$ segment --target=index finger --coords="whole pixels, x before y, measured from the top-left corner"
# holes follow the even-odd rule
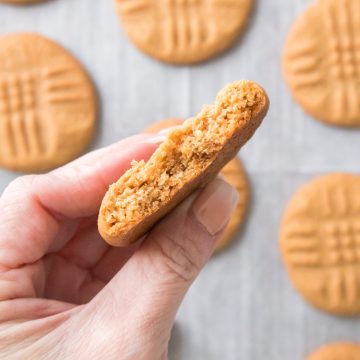
[[[0,199],[1,218],[0,227],[0,264],[11,267],[36,261],[50,248],[56,248],[72,235],[77,223],[77,219],[97,214],[102,198],[109,185],[117,179],[129,167],[132,160],[148,159],[158,145],[147,141],[152,136],[146,135],[140,135],[121,141],[116,144],[89,154],[72,163],[47,174],[19,178],[8,187]]]

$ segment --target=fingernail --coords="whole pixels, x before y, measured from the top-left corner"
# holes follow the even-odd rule
[[[148,138],[144,140],[145,143],[152,144],[159,144],[165,141],[167,135],[161,135],[159,134]]]
[[[239,195],[238,191],[222,179],[217,178],[207,186],[201,193],[195,201],[193,205],[193,212],[196,218],[207,230],[211,235],[215,235],[225,227],[229,220],[239,200]]]

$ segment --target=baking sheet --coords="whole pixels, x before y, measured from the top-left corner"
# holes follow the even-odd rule
[[[140,53],[127,39],[118,23],[112,0],[51,0],[42,4],[26,7],[0,6],[0,32],[25,31],[36,31],[55,39],[75,54],[91,73],[98,89],[101,105],[98,132],[92,148],[102,147],[139,131],[153,121],[169,117],[187,117],[196,113],[204,103],[210,103],[219,89],[229,81],[246,78],[258,81],[267,89],[271,100],[271,109],[268,117],[253,139],[241,153],[250,177],[253,190],[252,205],[247,224],[232,247],[212,260],[192,287],[179,313],[170,348],[170,359],[181,360],[243,359],[248,360],[300,360],[310,351],[329,341],[348,340],[360,341],[360,320],[337,318],[320,313],[306,304],[291,286],[282,265],[278,249],[278,229],[283,209],[291,195],[299,186],[316,175],[332,171],[345,171],[358,172],[360,168],[360,132],[331,128],[312,120],[292,100],[281,75],[281,52],[287,32],[294,18],[310,4],[312,0],[258,0],[248,28],[241,40],[227,53],[206,63],[190,67],[174,67],[157,62]],[[0,171],[0,192],[18,174]]]

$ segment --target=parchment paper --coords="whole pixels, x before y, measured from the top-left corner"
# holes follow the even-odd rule
[[[338,318],[318,312],[304,302],[291,286],[282,264],[278,249],[278,229],[283,209],[293,192],[302,184],[316,175],[332,171],[345,171],[358,172],[360,168],[360,131],[350,131],[328,127],[309,118],[292,99],[281,74],[281,52],[288,29],[294,19],[310,4],[311,0],[259,0],[246,32],[233,48],[224,55],[201,65],[189,67],[176,67],[163,64],[149,58],[137,50],[127,39],[117,20],[112,0],[51,0],[43,4],[19,7],[0,5],[0,34],[15,31],[37,31],[55,39],[75,54],[90,72],[97,86],[101,103],[98,132],[92,148],[102,147],[139,131],[153,121],[168,117],[185,117],[195,114],[204,103],[210,103],[219,89],[228,82],[245,78],[259,81],[267,90],[271,100],[271,110],[262,127],[241,153],[251,180],[253,192],[251,210],[245,227],[232,247],[212,260],[192,287],[179,313],[171,342],[170,359],[179,360],[265,360],[301,360],[309,352],[326,342],[342,340],[360,340],[360,320]],[[19,174],[0,171],[0,191]]]

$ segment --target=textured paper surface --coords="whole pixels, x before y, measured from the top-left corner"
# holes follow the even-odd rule
[[[291,195],[299,186],[316,175],[332,171],[347,171],[358,172],[360,168],[360,132],[331,128],[312,120],[293,102],[281,75],[281,52],[287,32],[293,20],[312,1],[308,0],[258,0],[248,28],[241,40],[226,54],[204,64],[190,67],[176,67],[162,64],[143,55],[127,40],[117,20],[112,0],[51,0],[46,3],[28,7],[0,6],[1,33],[27,30],[40,32],[58,41],[75,54],[91,73],[98,89],[101,105],[98,134],[92,148],[97,148],[139,131],[153,121],[168,117],[185,117],[195,114],[204,103],[212,102],[217,91],[228,82],[244,78],[256,80],[268,90],[271,101],[270,113],[260,130],[241,153],[250,176],[253,190],[252,207],[246,226],[232,247],[212,260],[191,289],[179,313],[171,344],[170,359],[180,360],[264,360],[301,360],[309,352],[328,341],[349,340],[360,340],[360,320],[337,318],[320,313],[306,304],[291,286],[282,265],[278,249],[278,229],[283,209]],[[0,191],[17,175],[6,171],[0,171]]]

